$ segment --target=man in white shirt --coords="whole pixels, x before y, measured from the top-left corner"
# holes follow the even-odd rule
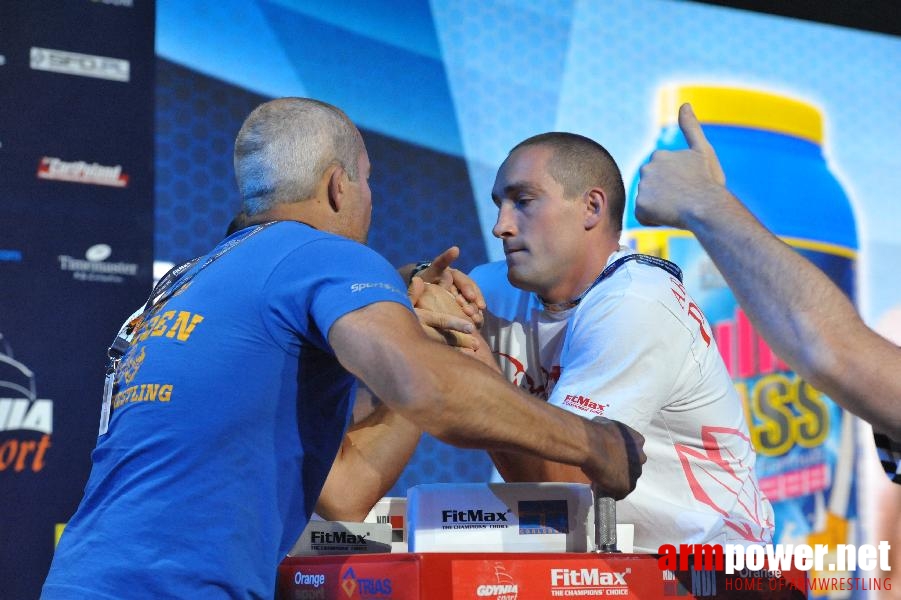
[[[471,275],[484,294],[487,310],[482,333],[509,381],[550,403],[588,419],[601,416],[622,421],[643,434],[648,459],[635,491],[616,505],[618,522],[635,524],[635,551],[655,553],[662,544],[705,543],[765,543],[772,540],[773,510],[760,490],[754,470],[755,459],[742,406],[712,338],[710,325],[681,283],[681,271],[670,262],[637,255],[619,244],[625,193],[619,169],[607,151],[592,140],[570,133],[549,133],[529,138],[515,147],[499,169],[492,195],[499,212],[493,234],[503,241],[506,260],[478,267]],[[493,451],[491,455],[506,481],[587,481],[576,468],[516,453]]]

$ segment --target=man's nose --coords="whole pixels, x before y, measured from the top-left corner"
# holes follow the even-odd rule
[[[500,239],[513,236],[515,233],[515,227],[514,220],[511,215],[511,208],[505,203],[501,203],[498,209],[498,214],[496,222],[492,230],[493,235]]]

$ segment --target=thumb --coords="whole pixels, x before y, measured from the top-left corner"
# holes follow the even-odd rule
[[[678,117],[679,126],[687,142],[690,149],[698,152],[703,156],[714,179],[721,185],[725,185],[725,176],[713,147],[707,139],[700,124],[689,103],[685,103],[680,106]]]
[[[407,291],[408,298],[413,306],[414,306],[418,303],[424,292],[426,283],[421,278],[417,277],[413,277]]]
[[[705,153],[708,148],[712,151],[712,147],[709,143],[704,134],[702,128],[689,103],[685,103],[680,106],[678,117],[678,124],[687,142],[690,149],[699,150]]]

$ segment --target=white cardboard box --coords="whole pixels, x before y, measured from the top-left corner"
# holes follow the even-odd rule
[[[407,523],[408,543],[411,552],[445,551],[453,552],[586,552],[593,549],[594,523],[593,496],[589,485],[570,483],[458,483],[418,485],[408,489],[407,508]]]
[[[384,553],[391,552],[391,526],[386,523],[362,523],[334,521],[311,520],[288,555],[292,556],[305,555],[325,555],[367,553]]]
[[[391,551],[399,553],[407,552],[407,536],[406,519],[407,499],[403,497],[385,497],[378,501],[364,520],[365,523],[386,523],[390,525],[392,534],[391,541]]]

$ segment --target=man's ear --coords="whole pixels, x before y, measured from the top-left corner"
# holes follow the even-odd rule
[[[331,167],[327,173],[328,181],[327,187],[328,193],[329,205],[334,212],[338,212],[343,204],[343,199],[347,177],[345,170],[342,165],[335,165]]]
[[[602,188],[594,187],[586,191],[583,200],[585,204],[585,215],[584,226],[586,230],[592,229],[607,220],[607,215],[608,203],[606,194]]]

